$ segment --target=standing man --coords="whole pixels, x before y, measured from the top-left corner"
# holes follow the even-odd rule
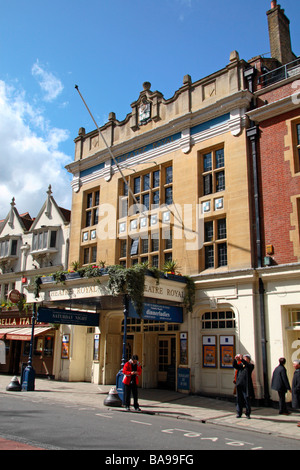
[[[124,376],[123,381],[125,389],[125,406],[127,411],[130,411],[130,405],[131,391],[134,399],[134,405],[135,411],[141,411],[139,407],[138,400],[138,389],[137,389],[139,377],[141,374],[142,369],[138,360],[138,355],[133,355],[131,359],[127,362],[125,364],[123,368],[123,372]]]
[[[285,398],[287,391],[291,391],[290,384],[287,375],[286,369],[285,367],[286,359],[282,357],[279,360],[279,365],[274,369],[272,377],[271,388],[278,392],[279,400],[279,414],[289,415],[289,413],[286,404]]]
[[[292,383],[292,407],[298,409],[300,409],[300,360],[295,360],[294,359],[293,364],[295,370]],[[300,427],[300,422],[298,422],[297,426]]]
[[[246,410],[246,417],[250,420],[251,409],[250,398],[254,398],[254,390],[251,375],[254,369],[254,366],[251,362],[251,356],[247,354],[243,356],[242,354],[238,354],[235,358],[233,363],[233,367],[237,370],[236,385],[237,400],[236,403],[237,413],[236,417],[240,418],[242,415],[244,403]]]

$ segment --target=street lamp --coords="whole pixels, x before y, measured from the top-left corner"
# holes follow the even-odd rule
[[[34,329],[36,317],[36,303],[33,304],[32,326],[31,336],[30,347],[29,355],[28,359],[28,363],[23,373],[22,387],[22,391],[34,391],[35,389],[35,371],[32,365],[33,350],[34,338]]]
[[[123,368],[125,364],[126,360],[126,354],[127,332],[127,322],[129,306],[129,296],[125,293],[123,298],[124,316],[124,322],[123,343],[122,357],[121,364],[121,368],[116,377],[116,386],[117,392],[124,405],[125,401],[124,390],[123,378],[124,374],[123,373]]]

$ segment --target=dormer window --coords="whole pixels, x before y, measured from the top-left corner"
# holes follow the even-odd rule
[[[56,249],[57,231],[57,230],[50,229],[46,229],[37,231],[38,232],[33,233],[33,237],[32,248],[33,251],[50,250]]]
[[[6,238],[8,239],[0,240],[0,258],[16,257],[17,255],[17,250],[18,240],[15,238]]]

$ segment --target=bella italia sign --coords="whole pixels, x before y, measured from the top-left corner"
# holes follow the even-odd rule
[[[81,279],[66,281],[64,285],[60,286],[54,283],[43,284],[39,295],[39,302],[46,301],[56,301],[76,299],[84,299],[111,295],[111,293],[107,287],[107,280],[101,280],[101,284],[95,282],[90,279]],[[166,300],[178,303],[183,303],[185,294],[185,283],[175,281],[163,278],[161,278],[158,285],[155,279],[149,276],[146,276],[144,293],[145,297],[161,300]],[[35,302],[34,293],[28,291],[27,302]]]

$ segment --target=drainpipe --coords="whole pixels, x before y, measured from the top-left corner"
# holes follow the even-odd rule
[[[270,400],[269,387],[268,374],[267,351],[266,342],[267,344],[266,336],[265,315],[264,293],[265,293],[263,281],[259,276],[259,296],[260,308],[261,330],[261,345],[262,351],[263,373],[264,395],[264,402],[265,406],[270,406]]]
[[[253,173],[253,191],[255,216],[256,238],[256,268],[262,268],[261,235],[259,197],[258,172],[257,157],[257,140],[259,133],[258,126],[253,126],[247,130],[247,137],[249,138],[251,146],[252,165]],[[269,385],[268,380],[268,369],[266,339],[265,314],[264,293],[265,291],[263,281],[259,276],[259,297],[260,313],[261,335],[261,346],[263,369],[264,405],[270,405]]]
[[[253,172],[253,185],[254,191],[253,195],[254,199],[255,219],[256,235],[256,252],[257,266],[258,268],[262,267],[261,244],[261,236],[260,238],[261,232],[260,222],[259,199],[258,174],[257,161],[257,154],[256,145],[258,134],[258,130],[257,125],[247,130],[247,137],[249,138],[251,145],[252,166]]]

